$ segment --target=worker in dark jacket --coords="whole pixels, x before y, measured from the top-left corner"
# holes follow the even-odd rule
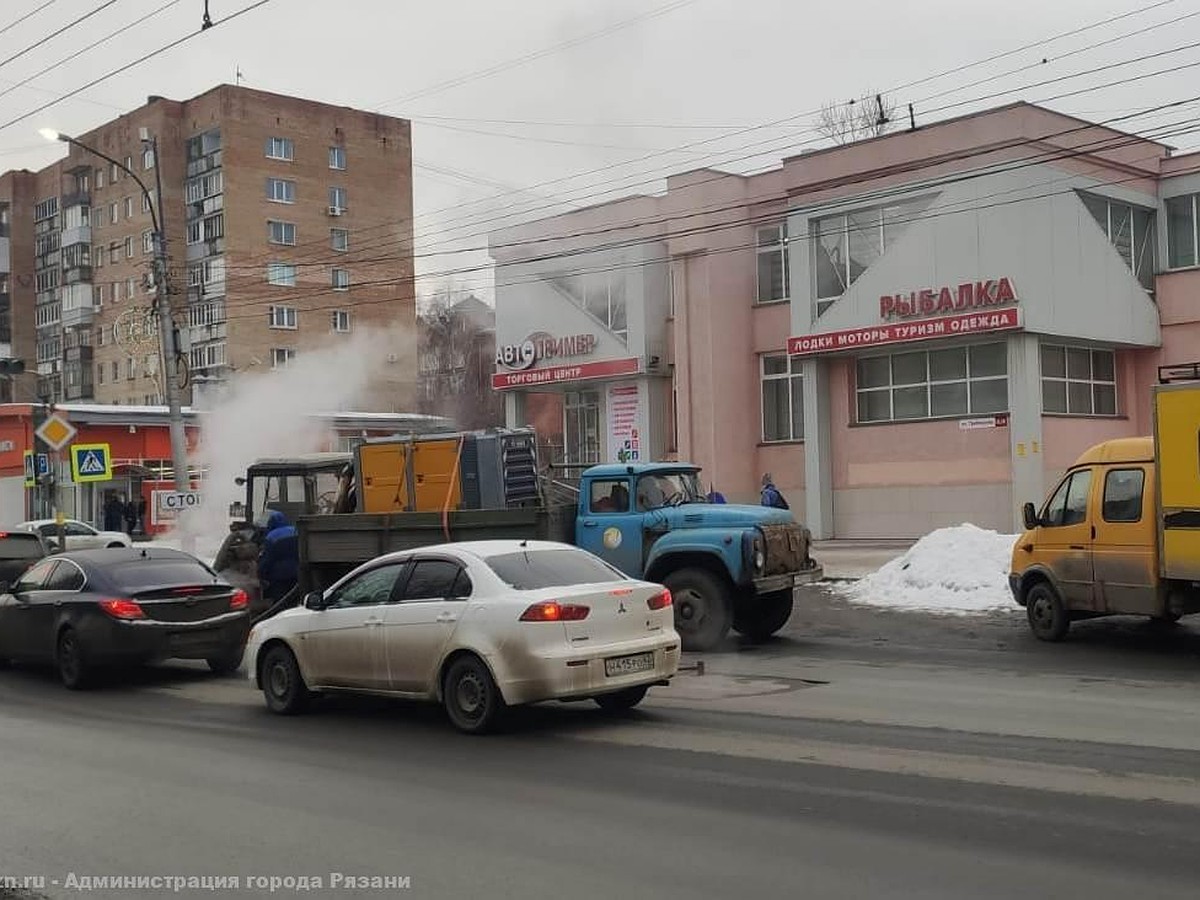
[[[279,600],[295,585],[298,578],[298,536],[295,527],[290,524],[284,514],[277,510],[272,510],[269,515],[258,567],[259,578],[263,585],[264,599],[272,601]]]
[[[770,473],[765,473],[762,479],[761,505],[786,510],[790,508],[786,500],[778,489],[774,486],[772,477]]]

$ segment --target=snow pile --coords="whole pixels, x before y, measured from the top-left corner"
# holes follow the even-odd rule
[[[844,588],[841,593],[851,602],[864,605],[957,615],[1015,609],[1007,581],[1013,547],[1019,535],[1002,534],[969,524],[935,530],[922,538],[902,556],[886,564],[876,572]]]

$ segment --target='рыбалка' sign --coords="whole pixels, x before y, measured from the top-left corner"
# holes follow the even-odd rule
[[[1017,298],[1010,279],[1004,276],[1000,279],[963,283],[954,288],[944,286],[938,289],[926,289],[905,294],[883,295],[880,299],[880,318],[884,320],[940,315],[968,310],[1015,303]]]

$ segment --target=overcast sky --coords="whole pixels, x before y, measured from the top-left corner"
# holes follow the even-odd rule
[[[1008,0],[1004,4],[937,0],[822,2],[811,0],[459,0],[450,4],[400,0],[276,0],[225,24],[220,21],[255,0],[209,0],[217,27],[22,122],[0,129],[0,169],[42,167],[63,153],[36,135],[41,126],[79,133],[143,103],[150,93],[185,100],[241,73],[247,86],[408,117],[413,120],[418,245],[427,252],[479,245],[490,226],[512,222],[524,210],[550,209],[554,201],[598,202],[660,187],[655,179],[669,172],[708,164],[743,171],[767,168],[789,152],[820,144],[812,133],[813,113],[824,103],[889,89],[900,104],[915,103],[919,123],[1024,98],[1097,120],[1200,95],[1200,48],[1185,50],[1039,87],[1033,84],[1200,42],[1200,3],[1195,0]],[[0,123],[5,123],[200,27],[205,0],[0,0],[0,29],[44,5],[43,9],[0,35]],[[454,272],[480,266],[487,256],[464,253],[420,259],[424,293]],[[1121,124],[1130,131],[1187,122],[1200,108],[1194,105]],[[987,58],[1125,13],[1124,19],[990,62]],[[103,6],[101,12],[15,60],[5,61],[80,16]],[[463,270],[453,280],[490,296],[489,274]],[[1109,82],[1190,64],[1194,67],[1098,90]],[[1166,140],[1182,149],[1200,145],[1189,132]],[[64,62],[19,88],[12,85],[65,58]],[[133,29],[125,26],[167,4],[169,8]],[[121,34],[80,55],[81,49],[115,31]],[[949,69],[976,63],[958,74],[926,80]],[[1104,40],[1104,46],[1063,56]],[[788,119],[772,128],[746,129]]]

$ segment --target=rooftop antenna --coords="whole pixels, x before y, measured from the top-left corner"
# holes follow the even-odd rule
[[[214,25],[209,12],[209,0],[205,0],[204,5],[204,9],[201,30],[206,30]]]
[[[239,87],[243,79],[243,75],[242,71],[238,65],[235,70],[235,82]]]
[[[908,110],[910,122],[910,130],[915,131],[917,127],[916,124],[914,107],[912,103],[908,103]]]

